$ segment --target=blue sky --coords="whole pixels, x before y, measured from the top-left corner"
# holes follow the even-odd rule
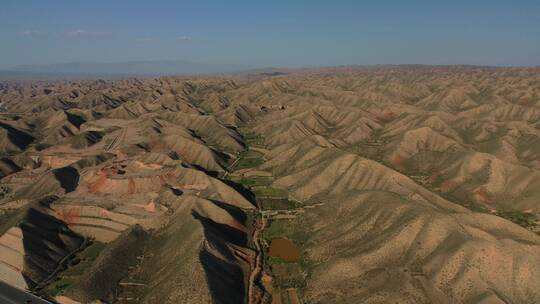
[[[348,64],[380,64],[403,63],[444,64],[526,65],[540,65],[540,0],[422,1],[418,0],[340,1],[294,1],[203,1],[62,1],[58,0],[42,1],[3,0],[0,9],[0,69],[16,65],[86,61],[111,62],[138,60],[182,60],[206,63],[226,63],[253,66],[276,66],[283,67],[322,66]]]

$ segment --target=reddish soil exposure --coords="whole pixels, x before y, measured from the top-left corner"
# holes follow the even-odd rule
[[[269,252],[269,255],[273,257],[278,257],[286,261],[290,262],[294,262],[298,261],[300,257],[300,253],[295,244],[291,240],[285,239],[275,239],[271,241]]]
[[[386,112],[375,116],[376,121],[380,122],[381,123],[387,123],[395,119],[395,114],[392,112]]]
[[[473,192],[473,196],[476,200],[477,202],[482,203],[490,203],[493,201],[492,196],[488,193],[486,189],[482,188],[479,189]]]
[[[401,169],[403,168],[403,164],[406,159],[400,155],[398,154],[396,154],[391,161],[392,165],[394,165],[396,168]]]
[[[239,221],[235,220],[234,220],[230,222],[230,226],[235,228],[239,230],[245,231],[246,230],[245,226],[240,223]]]
[[[65,207],[63,208],[57,212],[58,217],[67,224],[72,224],[77,222],[81,211],[79,207]]]
[[[440,185],[441,190],[444,192],[451,192],[453,191],[460,186],[456,181],[450,180],[449,180],[442,182]]]
[[[136,193],[136,186],[134,181],[133,178],[129,178],[128,181],[128,194],[132,194]]]
[[[100,190],[105,184],[108,178],[106,173],[104,170],[100,170],[96,175],[98,176],[97,180],[93,183],[91,184],[89,188],[90,188],[89,191],[93,193],[99,192]]]
[[[289,297],[289,303],[292,304],[299,304],[300,302],[299,303],[297,292],[295,288],[290,288],[286,290],[288,291],[287,292]]]
[[[191,77],[125,78],[115,80],[87,79],[0,82],[0,281],[22,288],[29,288],[52,299],[61,294],[79,303],[94,303],[100,299],[122,303],[222,303],[227,304],[386,303],[540,303],[540,68],[394,65],[385,66],[266,71]]]

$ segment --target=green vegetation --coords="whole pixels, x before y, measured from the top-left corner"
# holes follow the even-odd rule
[[[242,157],[245,158],[262,158],[262,153],[254,150],[247,150],[242,153]]]
[[[269,222],[263,232],[263,237],[268,241],[273,240],[271,239],[282,237],[286,237],[290,234],[290,230],[291,226],[290,224],[291,220],[271,220],[273,221]]]
[[[302,206],[299,202],[291,201],[285,198],[276,198],[278,199],[270,198],[260,198],[262,199],[258,199],[258,200],[261,204],[263,210],[287,210],[300,208]]]
[[[254,158],[241,158],[236,164],[234,169],[236,170],[249,168],[253,168],[258,166],[262,164],[263,163],[262,159]]]
[[[278,220],[271,220],[267,225],[263,232],[263,238],[269,243],[272,239],[281,238],[286,238],[292,240],[295,244],[301,248],[306,242],[308,237],[307,233],[300,228],[296,220],[288,219],[282,219]]]
[[[239,157],[239,159],[236,163],[233,169],[234,170],[236,170],[256,167],[260,165],[264,162],[263,158],[263,154],[259,152],[251,150],[247,150],[247,151],[242,152]]]
[[[409,177],[419,184],[431,191],[448,200],[466,208],[474,212],[485,213],[489,213],[490,210],[488,208],[481,204],[469,201],[464,198],[455,196],[451,193],[443,192],[439,189],[431,185],[431,184],[428,180],[428,176],[424,175],[420,172],[417,172],[413,174],[408,174]]]
[[[273,257],[269,257],[268,262],[271,267],[271,271],[274,279],[274,283],[281,289],[290,288],[301,288],[305,286],[305,271],[303,267],[300,263],[294,262],[286,262],[279,258]]]
[[[244,135],[244,140],[246,144],[246,145],[250,146],[263,148],[265,147],[264,142],[264,138],[254,133],[250,132],[243,133]]]
[[[88,271],[105,247],[105,244],[94,240],[88,240],[86,247],[73,256],[69,261],[66,269],[59,274],[54,281],[44,288],[43,293],[50,296],[55,296],[63,293],[77,282],[78,277],[82,275]]]
[[[48,286],[47,287],[45,291],[47,295],[48,294],[52,296],[58,295],[63,293],[69,287],[73,285],[75,281],[73,278],[63,277],[62,277]]]
[[[105,247],[104,243],[94,241],[77,255],[71,262],[70,266],[67,270],[62,273],[65,276],[77,276],[81,275],[90,268],[99,255]]]
[[[252,192],[258,197],[263,198],[274,198],[279,199],[286,198],[288,197],[288,193],[286,190],[264,186],[258,186],[252,188]]]
[[[489,209],[477,203],[467,202],[463,202],[461,203],[457,203],[464,207],[474,212],[487,213],[489,212]],[[460,201],[458,200],[453,200],[458,202]]]
[[[482,88],[477,94],[469,93],[471,99],[477,101],[475,102],[482,103],[489,102],[493,97],[493,90],[491,89]]]
[[[536,220],[537,220],[536,216],[534,214],[520,211],[516,210],[500,210],[496,212],[496,216],[497,215],[513,222],[525,228],[532,228],[537,226]]]
[[[258,201],[260,202],[263,210],[287,210],[299,208],[302,205],[297,202],[291,201],[288,198],[288,192],[283,189],[275,188],[268,186],[271,182],[273,178],[267,177],[258,177],[256,178],[242,178],[239,182],[250,189],[256,196]]]
[[[5,151],[4,152],[0,152],[0,158],[9,158],[17,155],[19,153],[15,152],[11,152]]]
[[[273,180],[273,177],[267,176],[269,177],[263,176],[257,176],[253,177],[243,177],[234,181],[241,184],[247,187],[262,186],[267,186],[271,184]]]
[[[261,210],[287,210],[299,208],[301,204],[297,202],[289,200],[287,190],[276,188],[270,186],[274,178],[271,176],[238,177],[235,181],[250,189],[257,198],[261,206]],[[285,290],[288,288],[304,288],[307,274],[306,266],[303,260],[292,262],[286,261],[278,257],[266,256],[264,260],[268,270],[274,279],[274,284],[282,298],[282,303],[289,303],[289,298]],[[307,240],[307,234],[298,228],[298,223],[294,220],[271,220],[263,231],[262,236],[268,246],[273,239],[284,238],[291,240],[300,250]],[[240,155],[238,160],[233,168],[235,170],[256,167],[264,163],[263,154],[257,151],[248,149]],[[245,143],[249,147],[264,147],[264,138],[242,129]]]
[[[91,245],[86,248],[80,253],[81,257],[92,261],[96,260],[99,255],[105,247],[105,243],[100,242],[96,241],[93,241]]]
[[[308,266],[303,258],[301,253],[299,262],[290,262],[274,256],[266,256],[265,263],[274,280],[275,287],[280,290],[284,290],[287,288],[298,288],[300,289],[305,287]],[[307,240],[307,234],[299,228],[299,223],[295,220],[271,220],[263,232],[263,237],[269,245],[273,239],[281,238],[285,238],[293,241],[300,251]]]

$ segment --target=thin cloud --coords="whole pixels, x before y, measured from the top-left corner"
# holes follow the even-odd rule
[[[141,37],[143,38],[138,38],[137,41],[144,42],[152,42],[157,40],[157,38],[153,37]]]
[[[48,35],[47,33],[33,30],[26,30],[20,33],[20,34],[27,37],[40,37]]]
[[[176,41],[182,42],[185,41],[190,41],[191,39],[191,37],[187,36],[178,36],[177,38],[176,36]]]
[[[73,31],[64,33],[63,36],[67,38],[74,39],[96,39],[109,38],[114,36],[113,33],[109,32],[103,32],[91,31],[79,30],[81,29]]]

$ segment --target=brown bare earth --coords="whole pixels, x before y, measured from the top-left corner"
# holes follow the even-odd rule
[[[272,75],[245,75],[186,78],[12,82],[0,82],[0,280],[62,303],[90,303],[94,300],[121,303],[540,303],[540,68],[500,68],[465,66],[379,66],[330,68]]]
[[[275,239],[271,241],[268,254],[270,256],[280,258],[288,262],[294,262],[298,261],[300,254],[298,250],[292,241],[285,239]]]

